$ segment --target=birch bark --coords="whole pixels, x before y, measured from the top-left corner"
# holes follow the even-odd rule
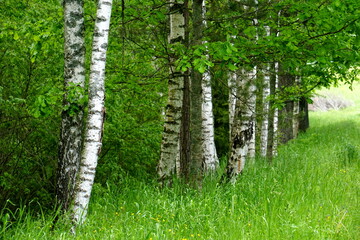
[[[84,107],[82,101],[83,96],[82,92],[85,84],[85,50],[84,27],[84,13],[82,0],[64,0],[63,4],[64,8],[64,86],[65,92],[63,102],[64,109],[62,113],[62,117],[60,137],[59,152],[57,175],[57,187],[56,191],[57,199],[64,211],[68,210],[73,199],[76,177],[79,168],[82,145],[82,138]],[[73,96],[69,100],[69,94]],[[72,98],[76,95],[76,99]]]
[[[102,139],[105,109],[104,105],[105,95],[105,74],[106,56],[108,41],[109,29],[112,5],[112,0],[99,0],[97,10],[93,39],[89,86],[89,101],[87,123],[85,134],[84,148],[82,154],[79,173],[76,186],[72,219],[75,224],[80,224],[84,221],[86,217],[91,193],[94,180],[97,163],[102,144]]]
[[[228,101],[229,103],[229,143],[231,143],[232,139],[231,135],[233,127],[235,112],[236,99],[237,89],[236,84],[237,86],[237,76],[236,72],[233,72],[229,73],[228,81],[229,95]]]
[[[227,177],[231,182],[235,182],[237,175],[241,173],[245,165],[247,154],[248,156],[249,143],[254,133],[254,110],[255,105],[250,103],[252,101],[250,97],[251,94],[255,94],[251,91],[252,83],[251,78],[249,78],[249,71],[243,71],[241,79],[242,81],[238,83],[236,95],[235,113],[231,129],[231,140],[230,144],[231,148],[230,153],[230,157],[226,169],[226,173]],[[239,82],[239,75],[237,80]]]
[[[256,86],[255,82],[256,82],[257,71],[257,67],[255,66],[252,70],[247,73],[248,74],[247,78],[249,79],[248,81],[250,82],[249,91],[248,111],[250,111],[246,114],[250,116],[249,122],[250,120],[252,123],[252,135],[249,141],[248,146],[249,144],[248,154],[250,158],[254,158],[255,156],[255,137],[256,119],[255,121],[256,115]]]
[[[219,164],[219,163],[216,151],[214,135],[214,120],[212,99],[211,76],[208,70],[203,73],[202,78],[202,129],[203,159],[203,163],[204,171],[207,172],[215,171]],[[206,14],[206,6],[204,0],[202,2],[202,24],[205,28],[207,25],[205,18]]]
[[[269,99],[268,99],[270,95],[270,77],[269,73],[270,71],[270,67],[268,63],[267,65],[264,74],[263,90],[262,99],[263,107],[262,112],[263,119],[262,117],[261,131],[260,142],[261,140],[260,147],[260,152],[261,156],[265,157],[267,154],[268,135],[269,115]]]
[[[269,103],[268,129],[267,154],[268,161],[272,161],[272,159],[277,153],[277,142],[278,120],[278,109],[274,108],[274,102],[272,99]],[[276,62],[272,64],[271,63],[270,88],[270,95],[274,96],[277,88],[278,88],[278,63]]]
[[[203,93],[202,117],[203,119],[202,123],[203,141],[203,146],[204,168],[205,172],[211,171],[215,171],[219,165],[219,161],[217,155],[214,137],[215,136],[214,129],[214,119],[213,110],[212,97],[211,78],[209,72],[205,72],[203,77],[203,81],[202,85]]]
[[[250,93],[249,103],[249,111],[252,110],[253,112],[248,114],[251,114],[253,123],[252,125],[253,129],[251,138],[249,142],[249,150],[248,148],[249,153],[248,154],[250,158],[254,158],[256,153],[256,136],[255,132],[256,128],[256,89],[256,83],[258,67],[254,66],[252,70],[248,72],[248,77],[251,84],[250,85],[249,89]],[[258,20],[256,16],[253,20],[253,25],[257,27],[258,25]],[[254,0],[254,6],[256,13],[258,9],[258,1]],[[258,40],[258,35],[256,32],[255,39],[255,44]]]
[[[263,81],[262,96],[262,120],[261,124],[260,143],[260,155],[264,157],[266,157],[267,153],[268,137],[269,119],[269,99],[268,99],[270,95],[270,64],[266,62],[265,66],[266,65],[265,71],[263,71],[264,75]],[[266,36],[270,36],[270,28],[269,26],[265,26]]]
[[[171,53],[170,58],[170,76],[168,86],[168,100],[165,112],[166,113],[162,140],[160,160],[157,168],[159,179],[162,184],[169,184],[173,175],[180,173],[180,137],[182,113],[184,80],[184,73],[176,69],[175,63],[177,59],[175,55]],[[169,42],[170,44],[179,43],[183,44],[185,40],[185,28],[184,5],[184,1],[170,0],[170,14],[169,19],[170,25]]]

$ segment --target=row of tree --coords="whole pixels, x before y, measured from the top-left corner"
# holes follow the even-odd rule
[[[14,5],[7,0],[1,9],[4,22],[1,26],[1,83],[0,108],[2,144],[8,143],[1,153],[1,179],[2,207],[8,200],[20,202],[13,190],[20,185],[20,199],[27,201],[35,197],[49,202],[54,193],[64,211],[70,211],[74,223],[81,223],[85,218],[96,171],[98,183],[116,183],[123,174],[136,172],[144,178],[146,173],[155,175],[155,165],[161,185],[171,185],[175,176],[193,186],[200,186],[204,175],[216,172],[220,165],[219,159],[226,159],[223,179],[234,182],[243,170],[247,159],[263,156],[271,162],[279,144],[288,142],[309,126],[307,104],[314,89],[319,86],[328,86],[341,80],[351,82],[355,77],[359,58],[357,44],[359,40],[359,3],[354,0],[336,1],[253,0],[223,1],[186,0],[152,1],[86,1],[78,0],[63,0],[63,7],[55,0],[43,6],[40,0],[19,1]],[[31,179],[44,182],[36,184],[40,190],[36,192],[19,178],[35,171]],[[63,16],[63,24],[52,16]],[[63,41],[58,41],[64,28]],[[88,79],[86,72],[89,66],[91,71]],[[61,58],[61,45],[65,47]],[[58,141],[59,145],[58,158],[56,152]],[[23,20],[24,25],[14,24]],[[107,65],[105,84],[105,61]],[[114,15],[110,24],[111,11]],[[61,125],[59,139],[57,133]]]

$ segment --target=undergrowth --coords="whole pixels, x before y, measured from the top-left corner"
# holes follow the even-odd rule
[[[323,113],[311,113],[311,127],[308,131],[279,149],[279,154],[271,164],[260,158],[246,166],[246,170],[235,185],[218,183],[218,177],[209,177],[205,179],[202,190],[198,191],[177,183],[171,188],[160,189],[156,183],[151,184],[137,181],[128,177],[123,178],[119,183],[109,183],[106,187],[95,185],[88,218],[84,225],[78,227],[75,237],[69,233],[69,225],[63,218],[53,224],[57,211],[32,215],[31,206],[25,206],[15,212],[1,211],[0,239],[14,239],[124,239],[128,240],[193,239],[235,239],[357,239],[360,234],[359,196],[360,178],[360,127],[359,112],[352,110],[343,110]]]

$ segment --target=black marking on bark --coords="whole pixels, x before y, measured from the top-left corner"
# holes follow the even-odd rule
[[[112,4],[113,3],[109,2],[104,1],[103,4],[105,5],[112,6]]]
[[[178,37],[170,39],[170,44],[176,43],[180,43],[184,42],[184,36],[178,36]]]
[[[102,16],[99,16],[98,18],[97,16],[96,22],[99,22],[97,23],[102,22],[108,21],[106,20],[108,19]]]
[[[108,45],[107,43],[103,43],[103,44],[99,46],[105,50],[107,49]]]
[[[171,4],[169,11],[170,9],[170,14],[178,13],[183,14],[184,12],[184,4],[182,3],[172,3],[172,6]]]

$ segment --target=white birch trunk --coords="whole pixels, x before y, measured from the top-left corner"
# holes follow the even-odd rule
[[[89,84],[89,100],[87,124],[85,132],[85,138],[84,149],[82,155],[79,174],[78,176],[73,209],[73,220],[75,224],[81,224],[85,220],[95,175],[96,168],[99,155],[101,149],[105,109],[104,105],[105,95],[105,72],[106,56],[108,41],[109,29],[112,5],[112,0],[99,0],[97,10],[92,49],[91,69]]]
[[[214,127],[214,120],[212,99],[211,76],[208,70],[203,74],[202,85],[203,98],[202,111],[202,118],[203,146],[204,170],[206,172],[211,171],[215,171],[219,165],[219,161],[217,155],[214,136],[215,138]],[[206,8],[205,1],[202,1],[202,6],[203,24],[205,28],[207,25],[205,18],[206,14]]]
[[[251,138],[248,143],[248,155],[250,158],[254,158],[255,156],[256,143],[255,142],[256,137],[255,133],[256,125],[255,115],[256,111],[256,86],[257,66],[254,66],[252,70],[248,71],[247,73],[243,73],[244,76],[248,79],[249,83],[249,98],[247,102],[248,106],[248,111],[247,115],[251,116],[250,122],[251,121],[253,121],[252,126],[253,127],[252,134]],[[253,25],[256,26],[258,25],[258,21],[256,17],[253,20]],[[258,0],[254,0],[255,7],[256,11],[257,9]],[[255,41],[256,43],[258,39],[258,35],[256,33],[255,37]],[[244,5],[244,9],[247,10],[250,8]]]
[[[76,179],[76,175],[78,171],[80,162],[82,145],[83,118],[84,112],[84,107],[81,101],[83,97],[82,91],[85,83],[85,50],[84,27],[84,16],[83,1],[78,1],[64,0],[64,84],[65,92],[63,104],[66,110],[63,110],[62,117],[60,137],[59,154],[56,195],[58,200],[61,205],[63,210],[67,210],[72,202]],[[68,95],[70,91],[77,91],[77,102],[68,99]]]
[[[270,93],[270,77],[269,73],[270,71],[270,67],[268,63],[264,74],[263,93],[263,116],[262,121],[261,132],[260,141],[261,139],[260,152],[261,156],[266,157],[267,153],[268,135],[268,130],[269,118],[268,120],[269,114],[269,98],[268,100]]]
[[[164,181],[171,180],[172,176],[180,173],[180,132],[181,128],[182,106],[183,99],[184,77],[183,73],[177,70],[175,65],[176,57],[174,56],[170,56],[170,77],[168,87],[168,102],[166,108],[165,120],[162,141],[160,159],[157,169],[160,181],[164,184]],[[169,42],[170,44],[178,42],[183,43],[185,38],[185,18],[183,14],[183,9],[184,1],[170,0],[170,25]]]
[[[274,122],[273,120],[274,126],[274,132],[273,143],[272,156],[277,156],[278,137],[278,120],[279,110],[276,108],[274,111]],[[278,89],[279,75],[279,64],[277,61],[275,64],[275,72],[276,76],[275,89]]]
[[[262,120],[260,139],[260,155],[264,157],[268,156],[267,155],[267,151],[268,145],[267,147],[268,142],[269,112],[269,99],[268,99],[270,95],[270,64],[268,63],[267,62],[266,67],[264,74],[263,86],[262,97],[263,108],[262,113],[263,111]],[[266,36],[270,36],[270,27],[266,26],[265,25]]]
[[[255,104],[250,103],[252,102],[251,95],[254,94],[253,85],[251,77],[253,77],[249,73],[249,71],[243,71],[241,79],[238,75],[237,84],[237,90],[235,98],[236,98],[235,111],[234,117],[231,130],[231,141],[230,143],[231,147],[230,156],[226,170],[227,177],[230,181],[234,183],[238,174],[242,172],[244,168],[248,154],[250,140],[252,139],[254,132],[254,122]]]
[[[250,111],[246,114],[250,116],[250,121],[254,122],[251,124],[253,129],[252,130],[252,135],[250,140],[248,144],[248,154],[250,158],[254,158],[255,156],[255,139],[256,119],[256,86],[255,82],[256,82],[257,71],[257,67],[255,66],[252,71],[248,72],[248,77],[250,82],[249,91],[248,111]]]
[[[229,143],[231,143],[232,139],[231,135],[232,133],[233,126],[235,113],[236,97],[237,92],[236,94],[237,89],[236,84],[237,86],[237,75],[235,72],[231,72],[230,74],[229,72],[228,84],[229,92],[229,96],[228,100],[229,104]]]
[[[214,118],[213,111],[212,96],[211,81],[209,72],[205,72],[203,76],[203,82],[202,86],[203,92],[203,102],[202,109],[203,125],[202,129],[203,133],[203,151],[204,151],[203,155],[204,159],[204,169],[207,173],[207,171],[214,171],[219,165],[219,161],[217,156],[214,135],[215,137],[214,128]]]

